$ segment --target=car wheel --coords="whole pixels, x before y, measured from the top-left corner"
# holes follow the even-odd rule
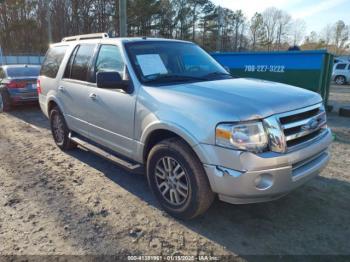
[[[161,142],[152,148],[147,159],[147,177],[150,188],[162,206],[168,213],[177,218],[184,219],[191,219],[204,213],[209,208],[213,201],[215,196],[211,189],[203,167],[196,155],[188,145],[180,139],[172,138]]]
[[[10,98],[6,91],[2,89],[0,91],[0,112],[6,112],[11,110],[11,105]]]
[[[338,85],[344,85],[346,81],[344,76],[337,76],[335,79],[335,83]]]
[[[55,142],[58,147],[63,150],[68,150],[72,149],[76,147],[76,144],[72,142],[69,138],[69,135],[70,131],[67,126],[63,115],[57,107],[54,107],[50,112],[50,121],[51,131]]]

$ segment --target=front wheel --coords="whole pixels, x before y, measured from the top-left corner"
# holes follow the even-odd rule
[[[189,146],[180,139],[172,138],[161,142],[152,148],[147,159],[147,175],[149,186],[163,208],[170,214],[175,217],[182,219],[191,219],[205,212],[210,206],[214,199],[214,194],[211,190],[203,167],[197,157]]]
[[[51,131],[55,142],[58,147],[64,151],[72,149],[76,147],[76,145],[69,139],[69,135],[70,131],[67,126],[63,115],[57,107],[54,107],[50,112],[50,121]]]

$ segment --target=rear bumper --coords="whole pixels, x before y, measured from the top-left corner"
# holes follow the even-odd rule
[[[8,90],[9,95],[12,103],[32,102],[34,102],[38,101],[38,95],[36,90],[18,89],[19,90],[14,89],[12,90]]]
[[[218,194],[220,199],[227,202],[237,204],[251,203],[269,201],[279,198],[305,183],[305,182],[319,174],[331,158],[327,149],[332,140],[331,132],[327,129],[324,135],[315,143],[297,151],[286,154],[270,153],[266,153],[259,155],[250,153],[219,148],[214,146],[204,145],[197,146],[196,152],[201,151],[198,147],[204,150],[199,158],[212,154],[213,161],[203,162],[212,190]],[[225,157],[221,154],[226,152]],[[230,162],[227,160],[231,158]]]

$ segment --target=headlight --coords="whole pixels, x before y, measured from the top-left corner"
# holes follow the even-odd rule
[[[249,123],[227,124],[219,124],[216,129],[216,144],[220,146],[249,151],[256,152],[263,152],[267,148],[268,144],[268,139],[262,123],[260,122],[253,122]]]

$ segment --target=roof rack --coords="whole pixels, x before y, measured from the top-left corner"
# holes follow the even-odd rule
[[[72,36],[63,38],[62,41],[62,42],[75,41],[81,40],[96,39],[109,38],[108,34],[106,33],[96,33],[92,34],[88,34]]]

